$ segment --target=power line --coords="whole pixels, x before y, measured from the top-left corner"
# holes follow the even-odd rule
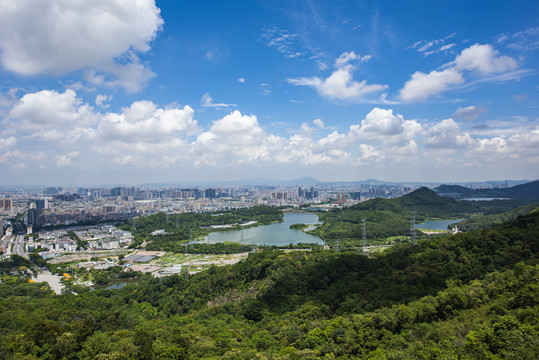
[[[185,256],[187,257],[188,252],[188,248],[189,242],[190,244],[193,240],[192,239],[192,229],[190,229],[190,241],[185,243]]]

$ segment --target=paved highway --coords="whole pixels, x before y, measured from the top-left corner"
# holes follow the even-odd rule
[[[5,249],[5,254],[2,256],[5,258],[9,258],[13,254],[19,255],[24,257],[28,259],[29,257],[26,251],[26,243],[23,235],[13,235],[15,236],[5,237],[1,244]]]
[[[25,243],[24,236],[22,235],[17,235],[15,239],[13,249],[13,253],[23,257],[28,258],[28,255],[25,250]]]
[[[9,236],[6,244],[5,247],[6,250],[5,251],[6,256],[9,257],[12,253],[11,248],[12,250],[13,241],[14,237],[13,236]]]

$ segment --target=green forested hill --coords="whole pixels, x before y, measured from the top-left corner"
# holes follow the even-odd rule
[[[448,193],[457,194],[463,197],[487,197],[517,199],[524,199],[535,200],[539,199],[539,180],[507,188],[487,189],[472,189],[456,185],[441,185],[434,189],[437,193]]]
[[[459,216],[468,213],[477,211],[479,209],[468,202],[460,202],[448,197],[442,197],[426,187],[422,187],[414,191],[401,197],[392,199],[375,198],[350,207],[349,209],[356,210],[371,210],[390,211],[396,213],[409,215],[412,211],[416,211],[419,216],[439,216],[443,217],[452,216]]]
[[[118,290],[85,291],[78,288],[79,294],[56,296],[39,284],[29,284],[4,274],[0,288],[0,359],[312,359],[325,358],[358,359],[469,358],[531,359],[539,357],[539,300],[537,296],[539,285],[538,247],[539,241],[539,213],[535,212],[485,230],[459,234],[422,242],[415,246],[401,245],[371,258],[353,253],[262,251],[233,266],[217,268],[191,276],[188,281],[177,275],[160,280],[138,274],[138,282]],[[111,268],[107,273],[114,274],[119,269]]]
[[[428,217],[449,218],[456,218],[465,216],[481,210],[469,202],[460,202],[450,198],[440,196],[427,188],[423,187],[399,198],[391,199],[375,198],[347,208],[334,210],[329,212],[320,214],[319,218],[324,224],[316,229],[312,233],[331,243],[338,239],[342,241],[358,245],[362,235],[362,219],[366,218],[366,227],[369,240],[384,239],[391,236],[410,235],[412,212],[415,210],[418,222]]]
[[[425,187],[422,187],[409,194],[393,200],[404,209],[416,211],[420,215],[432,217],[447,217],[460,216],[475,212],[479,209],[472,204],[460,202],[448,197],[442,197],[438,195],[433,191]]]
[[[499,213],[479,215],[475,215],[466,220],[458,223],[459,230],[464,231],[470,231],[482,229],[487,228],[495,224],[497,224],[514,219],[518,216],[523,215],[535,210],[539,209],[539,203],[533,203],[527,205]]]
[[[479,189],[475,191],[476,196],[483,197],[497,197],[519,199],[533,199],[531,200],[539,199],[539,180],[524,184],[518,185],[504,189]]]

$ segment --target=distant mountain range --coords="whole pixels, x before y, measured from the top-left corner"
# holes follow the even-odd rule
[[[435,182],[423,182],[419,181],[413,182],[385,181],[371,178],[363,180],[349,181],[328,181],[330,182],[321,181],[309,176],[288,180],[265,178],[253,178],[233,180],[223,181],[197,181],[157,183],[141,184],[141,186],[164,186],[168,185],[173,186],[249,186],[294,186],[347,186],[370,185],[393,185],[416,186],[425,186],[432,187],[440,184]],[[525,180],[505,180],[501,181],[469,182],[461,183],[472,186],[514,185],[526,183]],[[447,186],[461,186],[459,185],[444,185]]]
[[[385,181],[371,178],[363,180],[349,181],[333,181],[327,182],[321,181],[309,176],[289,180],[265,178],[253,178],[222,181],[176,181],[158,182],[135,184],[123,184],[119,183],[115,184],[55,184],[66,188],[89,187],[111,187],[124,186],[129,187],[134,186],[147,188],[170,187],[193,187],[197,186],[206,187],[235,186],[342,186],[377,185],[398,185],[415,187],[420,186],[434,187],[440,184],[439,182],[423,182],[419,181],[413,182]],[[510,186],[521,185],[525,185],[526,180],[505,180],[501,181],[465,182],[459,184],[447,185],[441,185],[436,188],[438,193],[450,193],[461,194],[468,193],[473,190],[461,185],[477,187],[485,186],[496,186],[505,185]],[[27,189],[38,190],[51,185],[0,185],[0,191],[11,191],[21,189]],[[477,196],[473,192],[471,196]]]
[[[539,199],[539,180],[506,188],[482,189],[472,189],[457,185],[441,185],[433,189],[439,194],[448,195],[455,197],[486,198],[498,198],[521,199],[527,199],[534,200]]]
[[[273,186],[296,185],[306,186],[309,185],[319,185],[324,183],[310,177],[301,177],[301,178],[290,180],[282,180],[266,178],[254,178],[233,180],[221,181],[195,181],[181,182],[159,183],[142,184],[141,186],[162,186],[167,185],[176,186],[180,185],[185,186],[253,186]]]

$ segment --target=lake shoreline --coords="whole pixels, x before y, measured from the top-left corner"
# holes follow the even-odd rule
[[[303,212],[299,213],[284,213],[283,221],[267,225],[253,225],[242,228],[227,228],[226,231],[219,230],[211,233],[202,240],[190,243],[212,243],[231,242],[243,244],[262,246],[285,246],[291,244],[296,245],[302,243],[307,243],[325,245],[325,242],[320,238],[300,230],[290,229],[290,226],[296,224],[304,224],[312,226],[320,223],[316,214]]]

